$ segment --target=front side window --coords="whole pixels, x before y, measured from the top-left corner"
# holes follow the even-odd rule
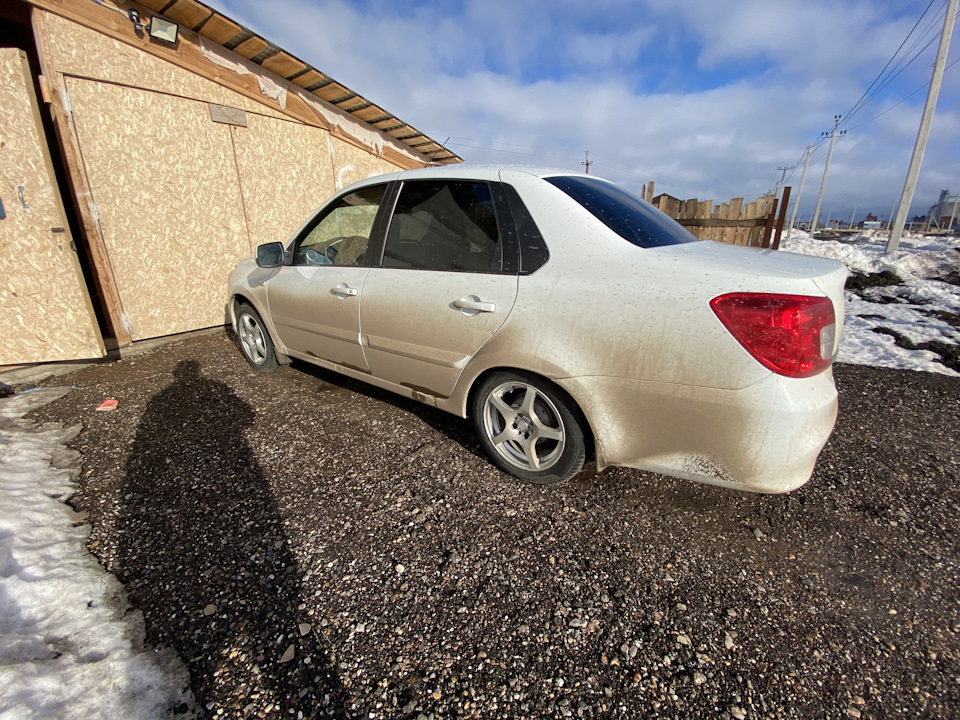
[[[502,252],[490,186],[484,182],[449,180],[406,181],[399,194],[387,236],[383,259],[383,267],[478,272],[500,272],[502,265]]]
[[[293,256],[293,265],[362,265],[365,260],[371,232],[386,186],[379,185],[355,191],[341,198],[319,218],[298,241]]]
[[[613,184],[602,180],[575,176],[559,176],[543,178],[549,183],[557,187],[572,198],[619,236],[642,248],[650,248],[698,241],[696,237],[662,212]]]

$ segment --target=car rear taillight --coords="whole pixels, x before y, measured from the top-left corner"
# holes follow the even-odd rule
[[[831,362],[836,336],[836,322],[833,305],[829,298],[811,296],[737,292],[719,296],[710,301],[710,306],[726,328],[755,359],[772,371],[791,378],[811,377],[828,368]]]

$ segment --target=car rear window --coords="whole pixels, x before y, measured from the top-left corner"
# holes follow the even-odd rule
[[[693,242],[698,239],[673,220],[654,207],[613,184],[602,180],[582,177],[564,176],[543,178],[549,183],[563,191],[620,236],[633,244],[643,248],[651,248]]]

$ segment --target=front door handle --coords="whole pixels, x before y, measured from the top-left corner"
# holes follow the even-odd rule
[[[453,306],[462,310],[468,310],[476,312],[496,312],[496,305],[491,302],[482,302],[477,296],[469,295],[453,302]]]
[[[342,283],[337,286],[331,289],[331,294],[342,296],[358,296],[358,289],[349,287],[344,283]]]

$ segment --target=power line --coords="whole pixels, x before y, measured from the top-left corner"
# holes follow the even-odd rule
[[[864,92],[860,98],[844,115],[848,115],[852,113],[857,109],[867,96],[871,89],[873,88],[896,57],[907,41],[919,25],[923,18],[937,0],[931,0],[927,7],[918,19],[914,26],[901,43],[897,50],[886,63],[884,67],[868,88]]]
[[[942,31],[936,31],[938,23],[944,16],[945,10],[937,13],[929,20],[923,30],[918,34],[902,56],[898,57],[921,23],[936,0],[932,0],[897,50],[858,101],[843,116],[843,120],[841,124],[846,123],[884,90],[911,65],[938,39]]]
[[[493,146],[498,145],[535,150],[539,149],[572,155],[576,151],[571,148],[566,148],[547,146],[537,146],[497,141],[490,141],[460,136],[451,136],[447,146],[464,147],[499,153],[550,160],[557,162],[559,158],[542,153],[534,153],[503,149]],[[676,178],[665,176],[658,172],[647,168],[627,168],[600,157],[595,156],[590,162],[591,166],[599,162],[605,174],[614,172],[634,178],[643,179],[655,178],[660,182],[692,188],[699,190],[709,190],[707,186]],[[444,135],[444,132],[428,131],[429,135]]]
[[[900,45],[861,96],[846,113],[841,114],[837,128],[845,124],[884,90],[932,44],[939,37],[940,31],[931,38],[927,39],[946,10],[939,12],[929,19],[919,34],[914,35],[937,0],[931,0]],[[812,144],[812,150],[817,151],[830,138],[821,134],[820,138]],[[819,153],[811,159],[816,163],[823,155]],[[880,114],[856,127],[860,127],[885,113]],[[896,104],[900,104],[920,90],[918,90]],[[791,172],[787,179],[792,178],[795,173]],[[894,109],[895,105],[884,112]],[[906,52],[900,55],[906,46]],[[923,42],[923,47],[916,48]]]
[[[850,128],[851,131],[857,129],[866,125],[891,111],[908,100],[915,95],[929,87],[930,83],[929,81],[918,88],[911,93],[894,104],[876,115],[853,128]],[[960,63],[960,57],[949,65],[945,69],[948,70],[958,63]]]
[[[469,138],[460,136],[450,136],[450,139],[459,140],[463,140],[471,142],[486,142],[492,145],[504,145],[510,147],[515,147],[529,149],[550,150],[566,152],[574,152],[573,148],[569,147],[536,146],[516,143],[512,143],[501,141],[485,141],[473,138]],[[443,132],[425,131],[426,135],[435,136],[443,135]]]

